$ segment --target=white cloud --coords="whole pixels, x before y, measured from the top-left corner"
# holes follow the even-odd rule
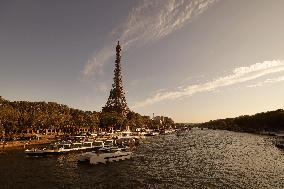
[[[268,79],[264,82],[266,83],[274,83],[284,81],[284,76],[281,76],[277,78]]]
[[[284,76],[281,76],[276,78],[272,78],[266,79],[267,80],[254,84],[246,86],[250,88],[256,87],[260,87],[268,83],[275,83],[284,81]]]
[[[181,28],[189,21],[196,16],[200,14],[206,10],[211,4],[219,0],[143,0],[137,7],[133,8],[128,17],[125,23],[122,24],[111,32],[110,31],[110,36],[114,36],[114,33],[118,33],[120,31],[121,35],[119,35],[117,39],[112,39],[112,43],[108,44],[90,58],[84,67],[83,74],[85,78],[89,78],[96,72],[101,72],[103,66],[105,62],[109,60],[114,54],[114,49],[116,41],[118,38],[122,43],[124,51],[131,46],[140,46],[150,42],[153,42],[163,38],[173,32]]]
[[[190,85],[186,87],[178,89],[174,91],[162,92],[158,93],[152,97],[142,101],[135,104],[132,108],[137,108],[142,107],[166,100],[173,100],[185,97],[191,96],[197,93],[204,92],[214,91],[219,88],[245,82],[256,79],[260,77],[275,73],[284,71],[284,60],[274,60],[270,61],[265,61],[261,63],[257,63],[246,67],[237,68],[233,70],[232,74],[225,76],[220,77],[211,81],[201,84]],[[271,80],[267,80],[267,82],[274,82],[279,81],[284,79],[283,77],[277,79]]]
[[[96,53],[95,53],[96,55],[90,58],[87,63],[86,63],[82,72],[83,72],[84,79],[86,79],[90,78],[93,74],[95,70],[100,74],[102,73],[102,67],[105,62],[111,57],[112,57],[114,52],[113,47],[113,45],[108,45],[110,46],[106,46]]]
[[[261,83],[255,83],[257,84],[253,84],[246,86],[250,88],[259,87],[263,86],[263,84]]]

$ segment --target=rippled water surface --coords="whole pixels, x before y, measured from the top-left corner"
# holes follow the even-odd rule
[[[71,154],[60,156],[37,158],[26,157],[22,151],[16,150],[0,154],[0,189],[13,188],[112,188],[223,188],[284,188],[284,151],[277,148],[273,145],[273,138],[271,137],[225,131],[211,130],[192,130],[185,136],[178,137],[174,135],[163,135],[145,139],[135,152],[133,159],[112,164],[92,166],[88,164],[77,164],[77,154]]]

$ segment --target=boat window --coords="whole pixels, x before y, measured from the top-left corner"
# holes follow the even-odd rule
[[[113,143],[113,141],[105,141],[105,145],[112,145]]]
[[[102,142],[94,142],[94,145],[97,146],[101,146],[102,144]]]

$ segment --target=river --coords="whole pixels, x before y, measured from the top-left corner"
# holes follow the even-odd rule
[[[0,154],[0,189],[13,188],[44,188],[53,189],[94,188],[172,188],[237,188],[254,189],[267,188],[271,189],[276,188],[284,188],[284,150],[277,149],[273,144],[273,137],[226,131],[212,130],[193,130],[184,136],[168,135],[163,135],[146,138],[134,153],[132,160],[128,160],[105,165],[93,165],[77,163],[77,154],[70,154],[58,156],[37,158],[25,156],[22,150],[14,150]]]

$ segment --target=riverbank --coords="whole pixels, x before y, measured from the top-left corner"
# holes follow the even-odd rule
[[[234,118],[229,118],[214,120],[209,121],[204,123],[198,124],[199,127],[203,127],[211,129],[216,129],[233,131],[251,133],[270,135],[274,135],[278,133],[279,132],[284,131],[284,110],[282,109],[277,109],[279,110],[265,112],[261,113],[258,113],[254,115],[245,115]]]
[[[19,141],[12,141],[4,142],[0,142],[0,151],[3,151],[15,149],[22,149],[20,148],[24,149],[30,147],[28,146],[37,145],[49,144],[52,141],[49,139],[41,139],[39,140],[35,140]]]
[[[283,130],[275,131],[263,131],[247,129],[241,129],[232,127],[224,128],[220,128],[217,126],[202,126],[199,128],[204,129],[206,129],[204,128],[211,130],[221,130],[235,132],[241,133],[245,133],[259,135],[272,136],[276,136],[280,134],[284,133],[284,131]]]

